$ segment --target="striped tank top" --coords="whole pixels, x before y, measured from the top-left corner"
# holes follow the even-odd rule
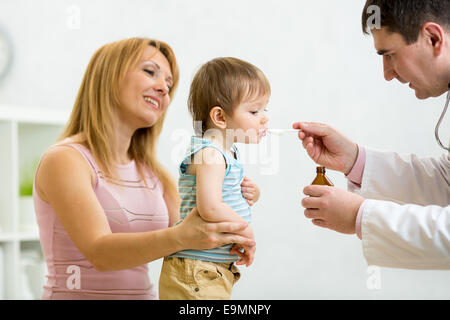
[[[204,148],[209,147],[214,148],[221,152],[226,162],[226,170],[222,188],[222,201],[228,205],[247,222],[250,223],[251,219],[250,207],[242,194],[241,186],[244,176],[243,168],[240,161],[239,152],[234,144],[232,148],[236,158],[234,158],[210,141],[199,137],[193,136],[184,159],[181,163],[179,169],[180,176],[178,186],[181,200],[180,217],[179,223],[187,216],[196,205],[196,176],[192,175],[186,174],[187,167],[191,162],[192,156],[197,152]],[[214,262],[229,263],[239,260],[239,256],[230,253],[233,244],[228,244],[217,248],[205,250],[183,250],[171,255],[170,257],[175,257],[197,259]]]

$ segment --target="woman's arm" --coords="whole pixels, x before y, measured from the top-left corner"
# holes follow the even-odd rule
[[[152,232],[128,233],[112,233],[105,214],[93,190],[92,170],[79,153],[74,149],[62,146],[58,146],[49,150],[42,160],[36,179],[37,188],[40,197],[51,205],[57,217],[73,242],[84,256],[91,262],[96,269],[100,271],[124,269],[141,265],[172,253],[179,249],[170,229],[160,230]],[[154,245],[158,242],[162,245]]]
[[[178,196],[175,198],[171,197],[168,193],[164,193],[164,198],[166,205],[168,209],[169,219],[169,227],[172,227],[179,219],[180,202],[180,198]]]
[[[235,234],[248,225],[246,224],[209,224],[200,219],[194,209],[183,222],[175,227],[150,232],[128,233],[112,233],[104,212],[93,190],[93,174],[92,170],[80,154],[74,149],[62,146],[58,146],[49,150],[44,156],[36,176],[36,188],[40,197],[51,205],[57,217],[73,242],[84,256],[92,263],[95,269],[101,271],[119,270],[135,267],[185,249],[204,249],[217,247],[229,241],[251,245],[254,241]],[[224,232],[231,232],[234,234],[221,234]]]

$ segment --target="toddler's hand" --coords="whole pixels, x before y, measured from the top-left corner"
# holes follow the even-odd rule
[[[256,249],[256,246],[250,246],[252,247],[247,246],[243,246],[241,245],[235,244],[230,251],[231,254],[235,254],[239,256],[240,258],[241,259],[236,262],[236,265],[246,265],[246,267],[249,267],[253,262]],[[240,249],[245,249],[241,252],[242,250]]]
[[[249,178],[245,176],[241,184],[241,187],[243,196],[247,201],[250,206],[251,206],[255,205],[253,204],[258,201],[260,195],[260,191],[257,185],[251,180]]]

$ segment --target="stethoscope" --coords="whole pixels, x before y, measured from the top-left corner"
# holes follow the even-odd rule
[[[449,104],[450,98],[450,83],[448,83],[448,87],[449,91],[447,92],[447,96],[445,106],[441,115],[435,128],[435,136],[436,140],[440,147],[449,152],[450,152],[450,147],[445,147],[442,143],[439,137],[439,128],[442,121],[445,115]]]

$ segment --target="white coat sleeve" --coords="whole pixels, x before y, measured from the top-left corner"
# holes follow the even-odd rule
[[[369,265],[376,265],[386,267],[414,269],[450,269],[450,206],[442,207],[432,205],[422,206],[412,204],[400,205],[390,201],[374,200],[365,200],[363,206],[361,226],[363,253]]]
[[[438,159],[429,158],[421,159],[413,155],[403,155],[366,149],[366,160],[361,187],[349,182],[349,190],[357,193],[366,198],[361,209],[362,218],[361,223],[362,242],[364,255],[369,265],[377,265],[387,267],[418,269],[450,269],[450,160],[447,154]]]
[[[366,159],[362,181],[360,190],[353,185],[349,183],[349,189],[358,193],[367,198],[393,201],[399,203],[412,203],[422,205],[437,205],[445,207],[450,204],[450,154],[442,155],[439,159],[431,158],[419,158],[414,155],[403,155],[391,152],[382,152],[366,148]]]

